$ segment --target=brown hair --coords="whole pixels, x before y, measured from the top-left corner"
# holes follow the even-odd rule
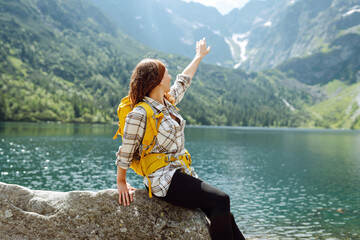
[[[145,59],[140,62],[137,65],[134,69],[131,78],[129,93],[128,94],[132,103],[133,107],[138,103],[144,99],[144,97],[148,95],[156,86],[160,84],[164,76],[166,67],[162,62],[154,59]],[[171,97],[170,93],[164,93],[164,97],[173,104],[175,101],[175,99]]]

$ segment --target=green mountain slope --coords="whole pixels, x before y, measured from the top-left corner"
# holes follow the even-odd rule
[[[323,44],[321,51],[301,58],[294,58],[281,64],[277,69],[285,73],[287,77],[296,79],[306,84],[318,86],[326,94],[322,101],[305,109],[310,111],[311,119],[306,126],[333,128],[359,129],[360,105],[360,51],[359,47],[360,41],[360,26],[355,26],[341,33],[330,44]]]
[[[334,80],[323,87],[327,93],[328,99],[312,106],[307,109],[311,112],[313,120],[309,123],[309,126],[319,126],[329,128],[360,129],[360,83],[348,85],[338,80]]]
[[[7,1],[1,0],[0,5],[1,12],[0,19],[0,62],[1,116],[1,120],[21,120],[36,121],[34,120],[97,122],[110,121],[110,113],[113,107],[118,101],[117,93],[126,93],[127,81],[120,81],[127,79],[133,66],[138,59],[136,57],[144,54],[147,49],[133,40],[121,34],[117,28],[101,14],[101,12],[84,1]]]
[[[0,120],[25,121],[95,122],[116,122],[116,108],[121,98],[127,94],[131,71],[139,60],[146,57],[153,57],[161,59],[166,63],[173,78],[184,69],[191,60],[183,57],[157,52],[146,47],[124,34],[94,6],[90,2],[77,0],[68,1],[22,0],[8,1],[0,0]],[[229,69],[211,65],[202,64],[186,96],[179,106],[184,117],[190,124],[251,126],[288,126],[295,127],[302,126],[341,127],[341,124],[333,125],[321,120],[315,113],[321,114],[315,106],[328,97],[325,90],[319,85],[307,86],[277,69],[254,73],[248,73],[242,70]],[[358,126],[346,123],[348,127]],[[315,123],[317,116],[320,120]]]
[[[286,73],[288,77],[292,77],[306,84],[325,84],[335,79],[337,79],[352,84],[360,80],[360,54],[360,25],[359,28],[359,34],[353,33],[341,35],[330,44],[324,45],[321,52],[300,58],[294,58],[278,66],[278,69]]]

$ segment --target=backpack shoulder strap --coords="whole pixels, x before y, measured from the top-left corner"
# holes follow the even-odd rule
[[[147,124],[146,129],[143,140],[143,144],[147,145],[148,147],[153,141],[155,136],[157,136],[158,131],[161,121],[164,116],[162,112],[158,113],[160,114],[155,115],[155,110],[152,105],[144,101],[139,103],[137,106],[139,106],[143,107],[146,112],[147,116]]]
[[[145,110],[146,114],[146,124],[145,131],[142,143],[143,147],[142,155],[147,154],[151,151],[155,144],[154,138],[157,136],[159,127],[162,119],[164,116],[162,112],[155,115],[156,111],[152,105],[145,100],[140,102],[134,107],[140,106]],[[126,117],[133,109],[131,106],[131,102],[128,96],[122,99],[118,107],[117,112],[119,120],[118,124],[119,126],[118,130],[113,138],[114,140],[119,135],[123,136],[123,132],[124,130]]]
[[[136,105],[139,106],[143,107],[146,112],[147,115],[146,128],[142,143],[143,145],[143,149],[141,158],[146,154],[147,154],[151,151],[155,144],[154,138],[157,136],[159,127],[162,119],[164,116],[162,112],[159,112],[161,113],[155,115],[155,110],[152,105],[146,102],[147,101],[143,101]]]

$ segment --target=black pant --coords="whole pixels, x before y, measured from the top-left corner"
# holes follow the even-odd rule
[[[228,195],[222,191],[214,187],[199,179],[193,177],[178,170],[173,177],[168,191],[166,197],[160,197],[160,199],[173,204],[189,208],[200,208],[210,220],[210,234],[212,239],[230,240],[235,239],[245,239],[243,235],[237,226],[234,217],[230,211],[230,199]]]

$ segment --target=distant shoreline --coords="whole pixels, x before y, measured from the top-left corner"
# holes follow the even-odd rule
[[[228,126],[208,125],[186,125],[187,128],[221,128],[228,129],[251,130],[266,130],[271,131],[275,130],[286,131],[336,131],[342,131],[355,132],[360,131],[360,129],[338,129],[332,128],[310,127],[267,127],[245,126]],[[2,123],[13,123],[36,124],[57,124],[61,125],[66,124],[75,124],[84,125],[88,124],[93,125],[117,125],[117,122],[108,123],[100,122],[71,122],[49,121],[10,121],[6,120],[8,121],[0,121],[0,125]]]

